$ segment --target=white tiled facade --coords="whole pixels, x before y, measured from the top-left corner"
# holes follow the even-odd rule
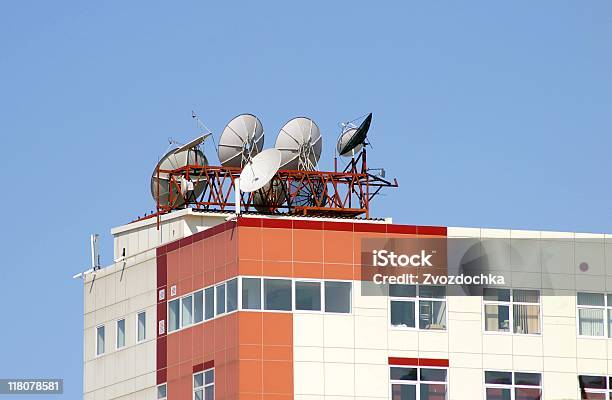
[[[541,248],[550,247],[552,258],[531,260],[546,266],[546,273],[530,273],[529,265],[512,275],[513,287],[541,289],[541,335],[484,332],[482,297],[448,296],[447,301],[447,329],[442,331],[409,330],[390,327],[390,300],[384,296],[362,296],[360,282],[353,281],[351,314],[293,312],[294,398],[303,400],[390,399],[389,357],[449,360],[447,400],[484,399],[484,371],[501,371],[540,372],[542,376],[543,399],[557,400],[580,399],[577,375],[612,375],[612,339],[580,337],[577,332],[576,292],[584,290],[612,294],[612,235],[603,235],[471,228],[448,228],[449,238],[528,238],[537,240]],[[86,277],[84,284],[84,399],[156,399],[156,308],[157,298],[155,247],[198,232],[225,221],[226,215],[196,215],[186,210],[171,214],[161,221],[161,231],[151,220],[138,222],[114,229],[114,264]],[[119,318],[126,318],[126,346],[117,351],[115,324]],[[146,311],[146,340],[136,343],[137,312]],[[105,325],[105,354],[96,356],[96,326]],[[588,262],[590,269],[577,274],[577,262]],[[592,249],[593,243],[602,248],[601,253]]]

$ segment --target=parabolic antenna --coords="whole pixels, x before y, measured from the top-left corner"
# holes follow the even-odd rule
[[[197,165],[204,166],[208,165],[208,161],[202,151],[192,147],[182,150],[185,146],[180,148],[171,150],[163,156],[152,173],[151,184],[151,192],[153,199],[161,205],[172,207],[172,208],[179,207],[185,204],[185,190],[176,184],[170,184],[170,174],[166,172],[158,172],[158,170],[174,170],[189,165]],[[193,196],[197,197],[202,194],[206,186],[206,178],[198,179],[192,176],[191,181],[193,184]],[[187,183],[182,179],[178,183],[179,185]]]
[[[313,120],[303,117],[299,117],[291,120],[284,125],[281,129],[276,140],[275,148],[281,151],[282,156],[281,169],[300,170],[314,170],[321,154],[322,148],[322,138],[319,128]]]
[[[262,125],[259,119],[255,116],[251,114],[241,114],[234,118],[227,124],[222,133],[219,141],[218,150],[218,154],[221,165],[228,167],[242,167],[251,159],[262,150],[264,141],[264,133]]]
[[[372,113],[369,113],[359,127],[345,129],[339,137],[337,145],[337,153],[342,156],[351,157],[354,153],[359,151],[363,146],[366,140],[368,130],[369,130],[372,118]]]
[[[279,169],[281,164],[281,152],[278,150],[273,148],[271,149],[266,149],[254,157],[244,166],[240,176],[240,191],[245,192],[252,192],[262,188],[272,179]]]

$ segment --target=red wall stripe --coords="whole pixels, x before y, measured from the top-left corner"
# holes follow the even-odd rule
[[[419,366],[442,367],[449,367],[449,360],[447,359],[416,358],[389,357],[388,360],[389,365]]]

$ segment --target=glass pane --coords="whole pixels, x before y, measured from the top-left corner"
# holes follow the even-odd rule
[[[203,390],[201,389],[199,389],[194,391],[194,399],[197,400],[203,400],[204,398],[203,394]]]
[[[607,305],[608,307],[612,307],[612,294],[608,294],[607,297]]]
[[[534,305],[518,305],[514,304],[513,309],[514,333],[527,334],[540,334],[540,306]]]
[[[609,338],[612,338],[612,309],[608,309],[607,311],[608,321],[608,332]],[[611,382],[610,388],[612,389],[612,384]]]
[[[104,326],[101,326],[97,328],[97,354],[99,355],[104,353],[105,351],[105,331]]]
[[[141,341],[145,340],[146,334],[146,313],[142,312],[138,314],[138,324],[137,341]]]
[[[165,399],[167,396],[167,388],[166,384],[161,384],[163,385],[158,386],[157,391],[158,392],[157,399],[160,400]]]
[[[513,302],[530,303],[539,303],[539,290],[513,290]]]
[[[515,388],[515,400],[541,400],[541,389],[531,388]]]
[[[605,298],[603,294],[595,293],[580,293],[580,291],[577,295],[577,304],[580,305],[605,306]]]
[[[486,400],[511,400],[512,392],[511,394],[511,389],[503,388],[487,388],[486,391]]]
[[[400,380],[417,381],[417,368],[403,367],[390,367],[390,380]]]
[[[121,347],[125,346],[125,319],[124,319],[117,321],[117,342],[116,344],[117,348],[121,348]]]
[[[446,384],[430,384],[420,383],[420,400],[442,400],[446,399]]]
[[[203,309],[204,303],[204,298],[203,291],[199,291],[195,293],[194,294],[194,323],[202,322],[203,321],[204,313]]]
[[[192,314],[192,306],[193,300],[192,296],[188,296],[181,299],[181,310],[182,314],[181,319],[181,327],[183,327],[191,325],[193,321]]]
[[[206,385],[210,384],[214,382],[214,370],[213,371],[212,369],[207,371],[204,373],[205,379],[204,377],[204,382]]]
[[[416,393],[416,385],[398,384],[392,384],[392,400],[417,400]]]
[[[579,334],[585,336],[604,336],[604,309],[578,308],[579,326]]]
[[[528,373],[514,372],[514,384],[520,386],[541,386],[541,374],[537,373]]]
[[[203,386],[203,373],[198,373],[194,375],[194,388],[198,388]]]
[[[511,290],[507,289],[487,288],[483,288],[483,297],[485,301],[491,301],[510,302],[510,291]]]
[[[296,306],[296,310],[308,310],[321,311],[321,282],[302,282],[296,281],[295,284]]]
[[[447,374],[447,369],[438,369],[420,368],[420,380],[423,381],[446,382]]]
[[[582,393],[581,399],[586,400],[604,400],[607,398],[606,397],[605,393]]]
[[[233,279],[227,282],[227,311],[228,313],[236,310],[238,301],[238,283],[237,279]]]
[[[394,297],[416,297],[416,285],[409,285],[393,284],[389,284],[389,296]]]
[[[225,289],[225,284],[223,284],[216,287],[216,314],[219,315],[225,313],[225,293],[226,287]]]
[[[391,301],[391,322],[392,326],[397,326],[415,328],[415,302],[411,301]]]
[[[242,309],[250,309],[261,310],[261,278],[242,278]]]
[[[205,295],[204,293],[205,299],[204,309],[205,313],[205,319],[208,320],[214,317],[214,289],[215,288],[212,287],[205,289]]]
[[[273,279],[264,279],[264,306],[266,310],[274,310],[291,311],[292,309],[291,280]]]
[[[510,307],[508,305],[486,304],[485,307],[485,331],[492,331],[509,332],[510,330],[509,311]]]
[[[487,384],[508,385],[512,385],[512,372],[496,371],[485,371],[485,383]]]
[[[170,332],[179,329],[179,310],[180,304],[178,298],[169,302],[168,330]]]
[[[443,286],[432,286],[426,285],[428,286],[420,286],[419,289],[419,297],[422,298],[439,298],[441,299],[446,297],[446,288]]]
[[[351,292],[352,284],[349,282],[335,282],[327,281],[325,284],[325,312],[347,313],[351,313]]]
[[[213,385],[205,388],[205,395],[204,399],[207,400],[214,400],[214,385]]]
[[[421,300],[419,303],[419,325],[420,329],[442,330],[446,329],[446,301],[439,301]]]
[[[595,376],[579,375],[579,385],[581,389],[606,389],[606,377],[602,376]]]

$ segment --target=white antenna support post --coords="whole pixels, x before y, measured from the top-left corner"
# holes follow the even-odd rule
[[[234,181],[235,204],[235,214],[238,215],[241,213],[241,204],[240,183],[240,178],[235,178]]]
[[[99,269],[101,266],[100,262],[99,247],[99,234],[92,234],[91,236],[90,234],[91,256],[91,267],[94,271],[95,270]]]

